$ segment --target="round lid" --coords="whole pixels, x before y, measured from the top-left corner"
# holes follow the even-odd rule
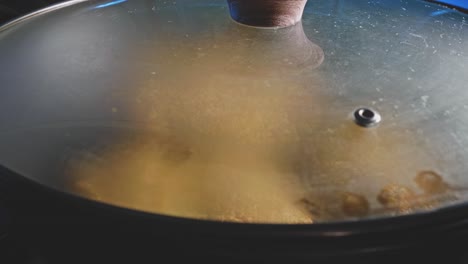
[[[295,23],[300,17],[266,21],[243,16],[242,1],[196,0],[158,1],[134,0],[72,1],[37,13],[4,26],[0,32],[0,165],[39,183],[108,204],[170,216],[248,223],[314,223],[388,217],[430,211],[466,202],[468,183],[468,17],[457,11],[421,1],[340,1],[316,0],[307,2],[301,22]],[[241,23],[277,28],[248,27]]]

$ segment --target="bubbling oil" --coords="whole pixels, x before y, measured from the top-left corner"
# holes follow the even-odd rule
[[[337,98],[330,99],[326,81],[320,70],[315,69],[323,62],[323,51],[307,39],[301,27],[286,30],[285,35],[236,26],[224,32],[216,32],[187,40],[184,36],[170,36],[138,51],[137,58],[145,67],[129,97],[132,121],[150,125],[153,132],[131,138],[118,139],[116,143],[99,151],[98,159],[84,162],[78,158],[69,165],[69,172],[75,180],[72,187],[81,194],[104,202],[156,213],[182,217],[246,223],[308,223],[369,217],[376,211],[383,215],[393,212],[409,213],[408,205],[412,201],[401,201],[382,211],[381,197],[391,201],[412,196],[402,196],[392,190],[418,189],[412,178],[421,170],[431,168],[431,159],[419,148],[415,148],[413,137],[384,126],[367,130],[356,126],[346,113],[331,109]],[[275,43],[274,34],[280,35],[281,44]],[[385,187],[395,183],[404,187]],[[343,105],[350,104],[343,98]]]
[[[75,160],[69,170],[77,181],[74,188],[80,192],[99,200],[142,210],[184,217],[240,222],[291,223],[310,223],[314,221],[309,212],[297,202],[304,194],[300,178],[295,175],[292,158],[300,152],[300,129],[313,127],[320,116],[320,108],[313,95],[314,87],[320,85],[320,80],[314,70],[316,62],[312,62],[299,69],[295,57],[286,52],[270,51],[268,56],[258,51],[258,43],[240,35],[223,34],[193,39],[188,43],[182,38],[167,38],[165,45],[156,45],[140,52],[141,62],[157,62],[153,69],[142,75],[133,95],[132,119],[141,123],[150,124],[154,132],[137,138],[120,140],[114,145],[100,151],[100,162]],[[310,67],[310,82],[306,85],[295,78],[305,67]],[[305,59],[312,60],[324,60],[320,50]],[[318,48],[307,40],[298,47]],[[270,55],[279,58],[273,63],[262,60]],[[272,42],[265,40],[266,45]]]

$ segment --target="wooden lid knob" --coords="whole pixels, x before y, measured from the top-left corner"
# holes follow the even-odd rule
[[[302,16],[307,0],[228,0],[231,17],[236,21],[242,24],[258,27],[286,27],[291,26],[297,23],[301,20]]]

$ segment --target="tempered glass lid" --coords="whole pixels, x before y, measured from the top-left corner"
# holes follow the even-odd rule
[[[230,18],[227,2],[219,0],[120,0],[116,1],[76,1],[37,14],[3,27],[0,33],[0,164],[36,182],[103,203],[171,216],[245,223],[316,223],[386,217],[430,211],[466,202],[468,182],[468,28],[467,15],[422,1],[313,0],[308,2],[301,24],[281,29],[258,29],[237,24]]]

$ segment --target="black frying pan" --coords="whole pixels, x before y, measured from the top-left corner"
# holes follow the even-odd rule
[[[308,261],[335,262],[365,260],[382,262],[404,258],[413,258],[418,261],[457,260],[457,253],[463,246],[468,211],[462,206],[439,211],[428,215],[415,215],[389,219],[309,226],[248,225],[201,221],[162,216],[109,206],[81,198],[37,184],[6,168],[1,168],[0,172],[2,176],[1,189],[3,219],[0,223],[8,232],[9,239],[18,239],[28,244],[41,244],[40,251],[53,255],[60,261],[81,263],[93,256],[99,256],[108,261],[134,260],[139,257],[146,258],[172,258],[176,260],[213,260],[224,261],[227,257],[231,260],[282,261]],[[4,18],[8,20],[19,13],[6,9],[9,15]]]

